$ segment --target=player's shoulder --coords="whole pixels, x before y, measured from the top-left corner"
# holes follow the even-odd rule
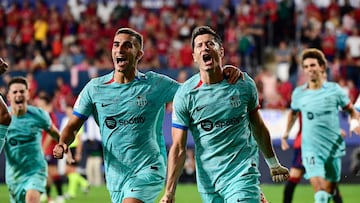
[[[197,87],[201,86],[202,83],[200,78],[200,74],[198,73],[199,74],[195,74],[185,81],[180,87],[180,88],[182,91],[186,90],[190,91],[197,88]]]
[[[113,80],[114,71],[111,72],[102,76],[96,77],[97,78],[93,78],[86,84],[89,86],[95,86],[107,84],[111,83]]]
[[[307,84],[302,84],[304,85],[300,85],[296,87],[293,91],[293,95],[295,95],[299,94],[303,92],[307,89]]]
[[[334,82],[326,81],[328,82],[324,82],[323,85],[324,88],[328,88],[335,89],[340,88],[339,84],[335,82]]]
[[[32,105],[28,105],[27,108],[27,114],[29,114],[31,116],[39,115],[43,115],[46,114],[50,116],[46,111],[38,107]]]

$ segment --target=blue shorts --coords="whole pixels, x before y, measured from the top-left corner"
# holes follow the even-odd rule
[[[140,200],[145,203],[153,203],[156,199],[164,186],[165,178],[156,174],[152,173],[144,173],[128,178],[121,190],[122,191],[110,191],[110,196],[113,203],[118,203],[122,201],[127,198],[134,198]]]
[[[40,192],[40,193],[44,193],[45,191],[46,182],[47,178],[43,175],[36,174],[34,175],[30,175],[25,179],[18,184],[8,184],[8,187],[10,195],[10,202],[13,203],[25,203],[25,201],[26,191],[31,190],[36,190]]]
[[[302,155],[301,148],[295,148],[294,151],[292,162],[292,166],[290,167],[300,169],[304,171],[305,171],[305,169],[302,162]]]
[[[54,155],[45,155],[45,159],[49,166],[50,165],[56,165],[56,167],[58,163],[58,159],[56,159],[52,156]]]
[[[212,193],[200,193],[201,195],[202,202],[211,203],[232,203],[236,202],[251,203],[260,203],[260,187],[259,176],[251,174],[252,175],[247,175],[241,180],[231,183],[227,185],[219,191]]]
[[[321,177],[331,182],[339,182],[341,177],[341,157],[336,158],[330,157],[325,158],[314,152],[304,152],[303,150],[302,154],[303,164],[305,168],[306,172],[304,176],[307,180],[313,177]]]

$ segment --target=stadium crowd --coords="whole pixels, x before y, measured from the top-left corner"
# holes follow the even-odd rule
[[[358,1],[338,1],[334,0],[324,1],[248,0],[234,1],[228,0],[220,2],[215,8],[205,1],[197,0],[184,1],[178,0],[165,0],[149,1],[101,0],[67,0],[62,6],[52,4],[44,0],[27,0],[19,2],[13,1],[3,1],[0,10],[0,56],[6,59],[10,66],[10,71],[25,71],[31,77],[41,71],[88,71],[95,76],[97,71],[112,69],[110,49],[114,31],[120,27],[131,27],[141,32],[147,40],[144,46],[145,53],[139,67],[141,71],[166,69],[171,70],[189,70],[194,68],[189,40],[192,29],[198,25],[209,25],[219,33],[223,40],[227,55],[223,64],[234,64],[250,74],[257,81],[263,108],[288,108],[291,92],[296,85],[304,82],[298,63],[298,55],[304,48],[313,47],[322,50],[329,61],[329,79],[337,82],[347,90],[353,102],[358,94],[360,85],[360,52],[358,28],[360,20],[360,9]],[[69,95],[70,85],[49,93],[54,96],[55,103],[58,94]],[[36,96],[39,92],[35,89],[32,96]],[[55,109],[63,112],[59,107]],[[3,80],[6,84],[6,75]]]

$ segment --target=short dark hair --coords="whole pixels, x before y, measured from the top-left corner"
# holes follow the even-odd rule
[[[301,55],[301,62],[303,63],[304,60],[308,58],[318,59],[317,60],[320,66],[324,66],[324,69],[328,68],[327,67],[327,61],[323,53],[323,52],[318,49],[314,48],[308,48],[303,51]]]
[[[120,28],[116,31],[116,35],[123,33],[124,34],[128,34],[132,36],[133,38],[134,36],[136,40],[139,44],[141,49],[143,49],[143,36],[138,32],[133,29],[129,28]]]
[[[197,26],[193,31],[191,37],[191,42],[192,50],[194,50],[194,41],[196,37],[200,35],[209,34],[213,36],[214,36],[216,42],[221,46],[222,46],[222,41],[219,35],[212,29],[208,26]]]
[[[16,76],[18,77],[13,77],[8,84],[8,90],[12,84],[24,84],[27,90],[28,88],[28,83],[26,78],[21,76]]]

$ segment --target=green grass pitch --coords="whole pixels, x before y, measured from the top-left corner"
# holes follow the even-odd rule
[[[109,195],[107,191],[105,185],[100,187],[96,187],[91,188],[89,193],[85,195],[85,194],[79,192],[79,195],[75,199],[67,200],[66,203],[110,203]],[[200,197],[195,184],[179,184],[176,195],[176,203],[201,203]],[[339,187],[345,203],[356,203],[360,202],[360,184],[343,184]],[[282,201],[283,184],[265,184],[261,186],[268,200],[272,203],[281,203]],[[313,192],[311,187],[307,184],[300,184],[296,189],[293,203],[313,203]],[[0,184],[0,203],[7,203],[9,202],[7,189],[5,184]]]

